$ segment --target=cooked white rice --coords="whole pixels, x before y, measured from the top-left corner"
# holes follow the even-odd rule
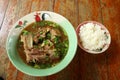
[[[81,42],[83,47],[89,50],[96,51],[101,51],[106,43],[108,36],[106,34],[105,30],[102,30],[100,25],[92,23],[87,23],[83,25],[82,25],[80,29],[80,33],[79,34]]]

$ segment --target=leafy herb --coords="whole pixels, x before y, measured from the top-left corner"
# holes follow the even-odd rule
[[[43,39],[40,35],[39,40],[41,42],[43,42]]]
[[[55,23],[51,23],[53,24],[49,24],[49,26],[52,26],[57,28],[59,25]]]
[[[43,69],[48,68],[52,66],[52,64],[48,63],[44,64],[42,63],[40,64],[36,64],[35,63],[34,68],[38,68],[39,70],[39,68]]]
[[[60,56],[61,56],[61,59],[62,57],[63,59],[66,54],[68,50],[68,46],[69,46],[68,40],[61,42],[56,44],[55,46],[57,50],[56,49],[56,54]]]
[[[45,45],[49,44],[49,41],[48,40],[44,40],[43,42]]]
[[[53,45],[52,41],[49,45],[52,46],[53,46]]]
[[[53,38],[55,44],[59,43],[60,41],[60,36],[55,36],[54,40]]]
[[[22,31],[23,35],[28,35],[30,32],[26,30],[24,30]]]
[[[67,44],[69,43],[68,40],[65,40],[63,43],[65,47],[66,47],[70,46]]]
[[[59,25],[55,23],[53,23],[49,21],[38,21],[40,22],[35,22],[35,24],[34,25],[39,27],[50,26],[55,27],[59,27]]]
[[[36,65],[35,63],[34,68],[38,68],[39,70],[40,67],[37,63]]]
[[[44,27],[46,25],[44,21],[39,21],[41,22],[36,22],[36,26],[40,27]]]
[[[41,32],[40,30],[40,34],[43,34],[42,30]]]

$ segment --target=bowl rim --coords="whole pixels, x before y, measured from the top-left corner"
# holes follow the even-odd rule
[[[91,21],[93,20],[89,21],[84,21],[78,25],[76,29],[77,39],[78,44],[81,49],[88,53],[93,54],[100,54],[104,52],[110,47],[111,41],[111,36],[109,31],[102,23],[95,21]],[[86,49],[82,46],[80,41],[79,32],[80,30],[78,29],[80,29],[82,25],[87,24],[87,23],[91,23],[100,25],[109,35],[110,40],[108,46],[107,44],[107,48],[99,52],[91,51]]]
[[[61,15],[57,13],[50,11],[35,11],[33,12],[32,12],[24,16],[15,22],[12,27],[8,35],[6,43],[6,48],[7,54],[9,58],[12,63],[16,68],[17,69],[22,72],[29,75],[34,76],[48,76],[56,73],[62,70],[68,66],[74,57],[76,53],[77,47],[77,36],[74,28],[70,21],[68,21],[68,19]],[[70,44],[74,46],[74,50],[72,50],[72,52],[69,48],[69,54],[71,52],[71,55],[69,56],[67,51],[67,53],[65,57],[62,61],[60,61],[59,65],[57,64],[56,66],[58,67],[50,68],[44,69],[40,69],[38,70],[37,68],[38,71],[36,72],[40,71],[44,71],[45,70],[49,71],[48,73],[47,71],[45,75],[44,73],[42,74],[43,73],[40,74],[33,72],[34,73],[31,72],[30,74],[30,71],[25,71],[25,68],[24,70],[19,66],[14,62],[16,61],[13,61],[13,59],[11,57],[9,49],[10,43],[9,45],[10,39],[9,41],[10,37],[10,34],[15,27],[15,24],[19,22],[17,21],[19,21],[24,17],[30,14],[32,14],[36,12],[44,12],[48,13],[55,14],[63,18],[66,22],[68,24],[71,26],[72,32],[75,34],[73,34],[75,38],[74,41],[75,41],[74,44]],[[61,66],[61,64],[65,64],[61,67],[59,67],[60,64]],[[50,70],[51,68],[51,71],[53,70],[53,71],[54,72],[50,72]],[[31,68],[35,70],[37,70],[35,68]],[[54,70],[55,68],[57,70]],[[72,37],[71,39],[73,40]],[[64,63],[63,62],[64,59]],[[70,49],[70,46],[69,47]],[[65,59],[66,58],[68,59]]]

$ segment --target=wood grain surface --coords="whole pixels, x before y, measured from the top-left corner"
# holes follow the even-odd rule
[[[120,80],[120,0],[0,0],[0,77],[2,77],[6,80]],[[74,58],[70,64],[63,70],[53,75],[45,77],[36,77],[27,75],[23,73],[18,70],[13,66],[8,58],[5,47],[8,34],[14,23],[19,19],[29,13],[36,11],[52,11],[60,14],[67,18],[70,21],[74,27],[74,30],[81,22],[91,20],[97,21],[103,24],[107,27],[110,32],[112,40],[112,42],[108,50],[105,52],[101,54],[95,55],[89,54],[85,52],[78,47],[77,50],[76,54]]]

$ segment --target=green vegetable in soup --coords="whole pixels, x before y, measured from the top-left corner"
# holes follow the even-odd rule
[[[29,31],[25,30],[22,31],[23,35],[28,35],[29,33]]]

